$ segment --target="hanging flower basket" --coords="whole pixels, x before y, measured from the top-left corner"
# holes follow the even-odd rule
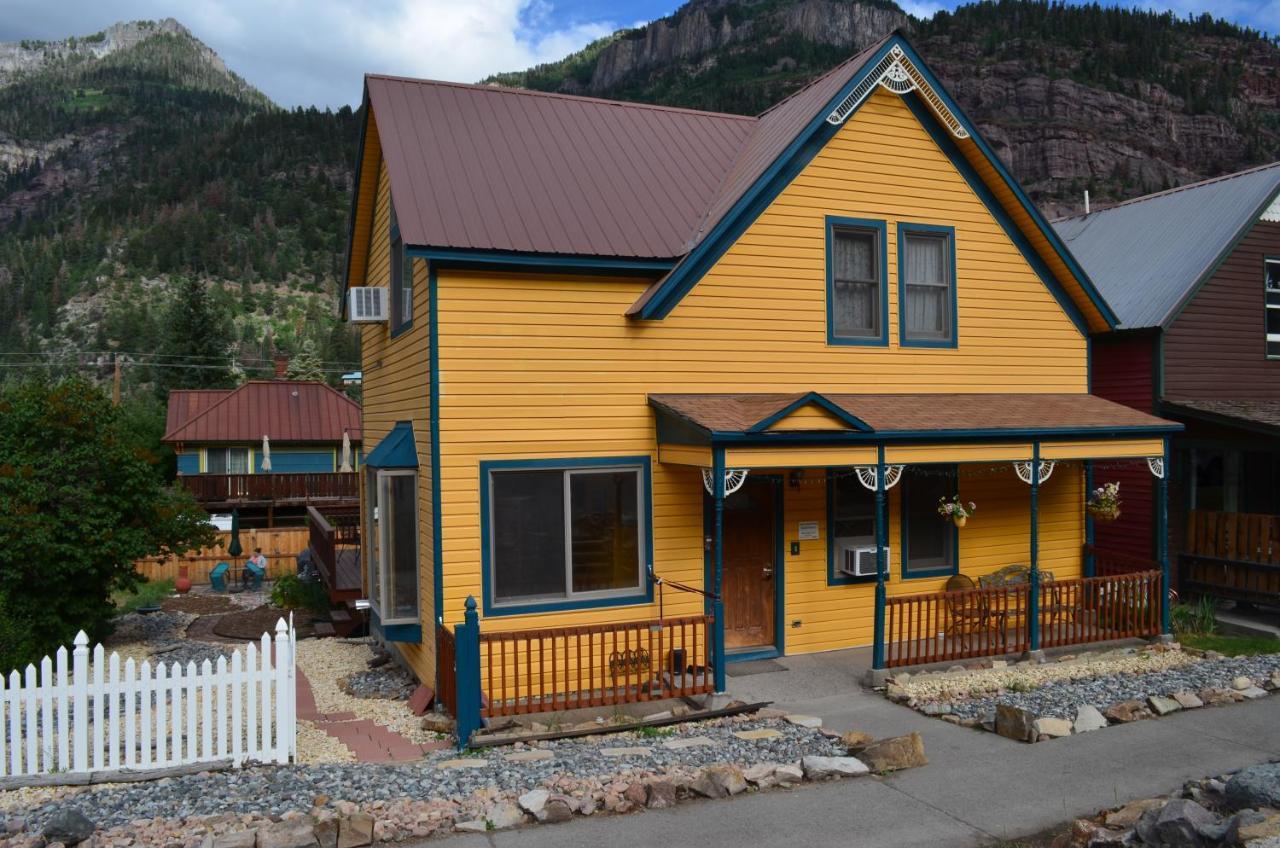
[[[972,502],[965,503],[960,500],[958,494],[951,499],[943,498],[939,500],[938,513],[943,519],[952,521],[956,527],[964,527],[969,517],[976,509],[976,504]]]
[[[1086,509],[1095,520],[1106,522],[1114,521],[1120,517],[1120,509],[1121,503],[1118,497],[1119,482],[1109,482],[1097,488],[1092,491],[1086,504]]]

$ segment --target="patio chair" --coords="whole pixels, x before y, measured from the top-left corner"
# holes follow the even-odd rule
[[[211,586],[214,591],[223,592],[227,591],[227,579],[230,569],[230,565],[225,562],[218,562],[210,572],[210,582]]]
[[[242,582],[242,586],[247,589],[255,591],[261,589],[266,573],[265,569],[259,568],[246,561],[241,576]]]
[[[985,595],[980,594],[960,595],[962,591],[974,589],[975,585],[971,578],[963,574],[957,574],[950,577],[943,588],[946,593],[947,624],[944,632],[947,637],[962,637],[991,630],[995,621]]]

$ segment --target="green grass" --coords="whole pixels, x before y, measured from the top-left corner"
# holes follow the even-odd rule
[[[1280,639],[1272,637],[1254,637],[1211,634],[1182,634],[1178,638],[1182,646],[1207,651],[1215,651],[1230,657],[1249,655],[1280,653]]]
[[[113,594],[112,599],[120,614],[132,613],[141,607],[158,606],[163,599],[171,595],[174,590],[174,584],[172,580],[167,579],[141,583],[131,592],[122,591]]]

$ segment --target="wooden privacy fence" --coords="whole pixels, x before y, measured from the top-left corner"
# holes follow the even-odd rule
[[[712,692],[715,684],[708,664],[710,616],[701,615],[659,620],[480,634],[481,682],[487,702],[482,708],[483,716],[501,716],[622,704]]]
[[[304,527],[297,528],[241,529],[240,536],[243,552],[240,558],[241,562],[259,546],[268,560],[268,579],[274,579],[282,575],[297,573],[296,556],[309,545],[309,529]],[[149,580],[177,579],[181,565],[188,565],[188,577],[196,584],[208,584],[209,572],[221,561],[231,562],[233,558],[225,551],[230,542],[230,532],[218,532],[219,541],[212,547],[193,551],[179,557],[141,559],[135,562],[135,570]]]
[[[295,673],[295,631],[281,619],[276,626],[275,639],[264,633],[259,646],[251,643],[214,663],[137,663],[131,657],[122,664],[116,652],[107,657],[100,643],[90,651],[86,634],[80,632],[70,653],[65,646],[36,666],[30,663],[22,674],[15,670],[0,685],[0,777],[60,773],[79,773],[158,768],[224,760],[240,765],[250,761],[286,763],[296,755]]]
[[[1180,590],[1185,594],[1208,595],[1238,601],[1268,603],[1280,603],[1280,516],[1194,510],[1189,514],[1186,547],[1179,557]]]
[[[897,667],[1016,653],[1035,648],[1051,648],[1124,638],[1154,636],[1161,632],[1161,605],[1162,579],[1158,570],[1067,580],[1042,580],[1037,609],[1032,609],[1028,583],[887,598],[884,641],[886,667]],[[1038,618],[1040,643],[1033,645],[1029,626],[1033,616]]]

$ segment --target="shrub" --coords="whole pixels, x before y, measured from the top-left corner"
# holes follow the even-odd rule
[[[1176,605],[1171,612],[1173,630],[1177,635],[1196,634],[1213,634],[1216,629],[1216,606],[1211,598],[1203,597],[1193,603]]]
[[[147,581],[140,584],[131,591],[116,593],[113,599],[120,614],[125,614],[134,612],[140,608],[158,606],[162,600],[170,596],[174,590],[174,581],[169,579],[154,581]]]
[[[330,608],[329,598],[323,585],[315,581],[305,581],[294,575],[285,575],[275,579],[271,594],[272,604],[287,610],[307,610],[317,613],[326,613]]]

